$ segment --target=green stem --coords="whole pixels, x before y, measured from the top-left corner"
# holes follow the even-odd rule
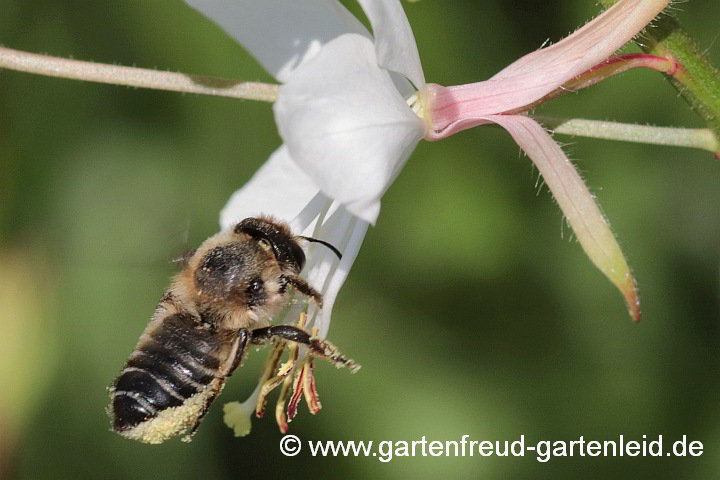
[[[690,35],[682,29],[679,22],[672,14],[665,12],[654,21],[651,28],[647,28],[636,42],[647,53],[668,58],[678,64],[678,70],[667,76],[671,83],[714,132],[716,137],[720,139],[720,70],[711,63],[709,59],[698,46]],[[613,5],[618,0],[600,0],[601,4],[606,7]],[[696,8],[702,8],[699,3]]]
[[[694,148],[702,149],[715,153],[716,157],[720,159],[720,142],[711,129],[698,129],[651,126],[581,119],[568,119],[537,115],[531,116],[554,133],[649,144]]]

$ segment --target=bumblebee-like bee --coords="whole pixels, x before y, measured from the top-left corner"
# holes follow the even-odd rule
[[[148,443],[160,443],[171,437],[188,432],[193,433],[212,402],[223,388],[225,381],[241,363],[250,345],[265,344],[276,338],[307,345],[311,355],[324,357],[338,364],[349,363],[329,343],[313,338],[303,329],[287,325],[270,326],[270,320],[287,305],[291,287],[322,306],[322,295],[299,276],[305,262],[305,256],[299,242],[303,240],[321,243],[341,255],[333,246],[320,240],[293,235],[285,223],[266,217],[246,218],[231,229],[212,236],[197,249],[188,253],[180,260],[184,267],[163,296],[121,373],[110,388],[112,429],[125,437]]]

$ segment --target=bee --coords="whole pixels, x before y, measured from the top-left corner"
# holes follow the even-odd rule
[[[195,250],[187,253],[180,260],[184,269],[173,278],[171,285],[162,297],[135,348],[109,390],[111,402],[108,408],[112,430],[125,437],[147,443],[160,443],[174,436],[190,432],[183,440],[189,440],[213,401],[222,390],[226,380],[241,363],[251,345],[262,345],[278,339],[305,345],[311,355],[323,357],[339,365],[350,362],[339,354],[330,343],[312,337],[303,329],[287,325],[270,326],[270,320],[289,303],[291,287],[322,307],[323,296],[299,275],[305,263],[305,255],[300,245],[302,240],[323,244],[341,258],[340,252],[329,243],[312,238],[293,235],[286,223],[267,217],[245,218],[232,228],[210,237]]]

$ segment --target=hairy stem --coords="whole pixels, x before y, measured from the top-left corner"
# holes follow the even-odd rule
[[[81,61],[36,54],[0,47],[0,67],[18,71],[56,77],[135,87],[201,94],[270,102],[275,102],[279,85],[254,82],[241,82],[234,80],[138,68]]]
[[[698,129],[651,126],[581,119],[566,119],[547,116],[533,115],[534,119],[555,133],[595,138],[661,145],[703,149],[720,155],[720,142],[711,129]]]

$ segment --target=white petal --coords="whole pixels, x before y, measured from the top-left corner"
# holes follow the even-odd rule
[[[310,243],[304,247],[306,250],[307,262],[302,275],[307,278],[309,284],[322,293],[324,298],[323,310],[318,309],[316,304],[299,302],[293,304],[279,323],[295,324],[301,311],[307,307],[310,320],[310,326],[319,328],[318,337],[326,338],[329,329],[333,306],[339,292],[350,271],[368,228],[368,223],[349,213],[346,208],[336,202],[332,202],[322,211],[309,228],[304,230],[302,234],[326,241],[338,249],[342,254],[341,261],[328,247],[315,243]]]
[[[375,42],[375,48],[379,66],[386,69],[402,74],[410,80],[418,90],[423,90],[425,86],[425,80],[415,39],[410,24],[399,0],[358,0],[370,21],[372,25]]]
[[[315,319],[314,325],[319,328],[318,336],[322,339],[326,337],[330,326],[332,310],[333,305],[340,290],[345,281],[356,258],[363,241],[368,228],[368,223],[355,217],[352,217],[344,232],[344,238],[342,241],[342,251],[343,255],[342,259],[330,274],[326,276],[322,289],[324,297],[324,306],[322,310]]]
[[[372,42],[360,35],[346,34],[330,42],[312,59],[296,70],[289,81],[280,88],[274,111],[279,131],[287,146],[291,156],[320,189],[330,197],[343,203],[350,212],[373,224],[378,216],[380,198],[392,182],[419,141],[425,135],[426,125],[408,106],[395,87],[387,71],[378,67]]]
[[[302,232],[307,225],[301,225],[299,220],[306,215],[301,215],[308,207],[312,208],[313,203],[328,201],[311,180],[290,158],[287,148],[283,145],[271,155],[270,159],[263,165],[245,185],[233,194],[221,213],[220,223],[223,229],[228,228],[245,218],[258,216],[262,214],[270,215],[288,222],[295,232]]]
[[[188,4],[202,13],[215,22],[251,53],[268,72],[281,82],[287,81],[292,71],[317,53],[322,45],[344,33],[356,33],[370,37],[365,27],[336,0],[185,0]]]

